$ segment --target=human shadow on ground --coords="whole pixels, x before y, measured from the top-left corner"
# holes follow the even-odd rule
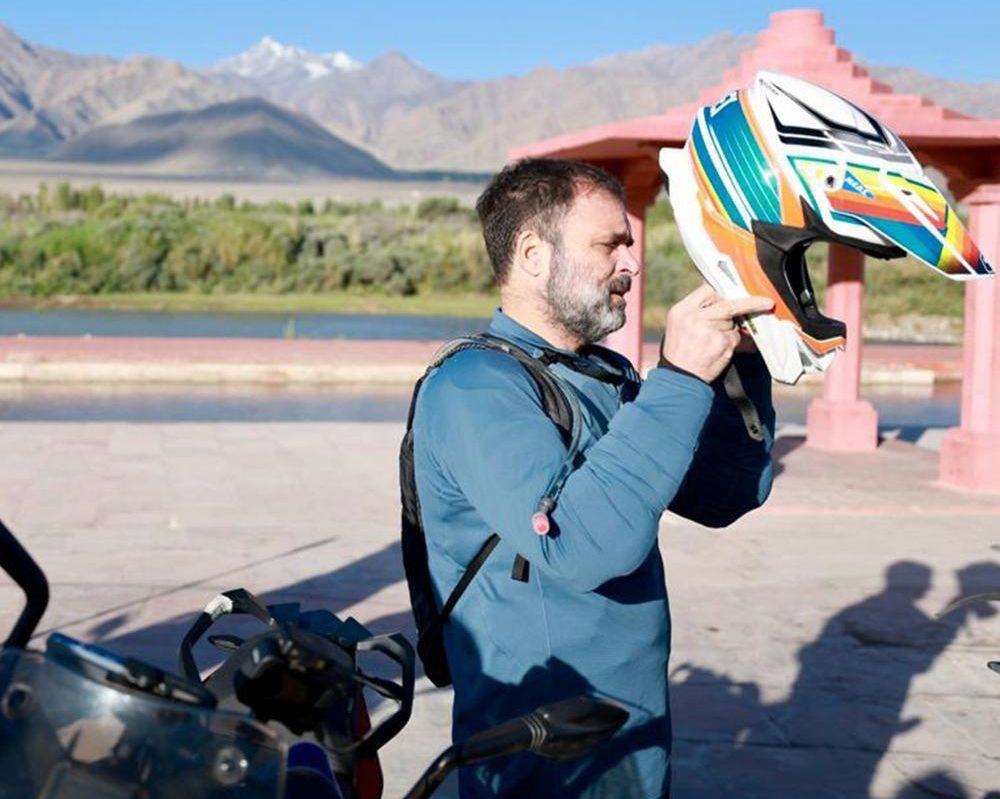
[[[799,670],[786,699],[769,704],[762,700],[762,688],[754,683],[738,683],[721,674],[686,663],[674,669],[671,692],[676,736],[675,765],[679,795],[691,777],[711,773],[717,795],[750,799],[783,795],[856,798],[871,796],[874,774],[895,736],[915,730],[926,721],[918,715],[903,716],[913,679],[928,670],[969,619],[991,617],[997,612],[987,604],[970,605],[937,622],[916,606],[931,586],[932,570],[918,562],[900,561],[888,567],[884,589],[836,613],[825,624],[818,636],[798,651]],[[967,790],[952,773],[937,771],[917,777],[896,799],[924,796],[970,797]],[[1000,586],[1000,564],[982,561],[956,571],[961,597]]]
[[[786,699],[768,703],[757,683],[736,683],[727,676],[688,663],[676,667],[672,676],[675,796],[772,798],[778,790],[784,795],[858,798],[870,796],[874,774],[895,736],[918,729],[925,719],[902,715],[913,679],[930,668],[968,619],[990,617],[997,612],[987,604],[970,605],[936,622],[916,605],[931,586],[932,571],[921,563],[905,561],[889,566],[882,590],[837,612],[825,624],[817,637],[798,651],[799,670]],[[403,579],[399,547],[394,543],[325,574],[305,579],[259,595],[266,603],[300,601],[304,609],[325,608],[337,614]],[[177,644],[201,608],[193,606],[188,613],[115,637],[116,620],[101,619],[88,632],[115,651],[143,658],[175,670]],[[589,685],[565,663],[555,661],[533,667],[518,686],[502,686],[504,719],[533,710],[542,683],[561,686],[563,696],[588,691]],[[968,799],[968,791],[952,773],[937,771],[919,777],[894,799],[938,795]],[[981,561],[958,570],[959,597],[1000,587],[1000,563]],[[375,633],[400,631],[414,641],[412,616],[405,610],[360,619]],[[622,761],[628,763],[629,754],[649,744],[650,729],[622,735]],[[605,777],[588,771],[585,761],[576,777],[583,796],[587,785],[603,785]],[[220,654],[204,643],[196,654],[203,668],[220,661]],[[518,769],[507,772],[498,760],[498,773],[488,778],[516,784]],[[628,797],[624,777],[614,795]]]

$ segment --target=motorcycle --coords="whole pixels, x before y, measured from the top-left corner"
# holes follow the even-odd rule
[[[26,603],[0,651],[0,799],[168,799],[378,799],[382,794],[382,774],[377,751],[403,729],[411,714],[415,679],[413,649],[401,634],[374,636],[354,619],[341,620],[327,610],[302,611],[296,602],[266,606],[243,588],[221,593],[198,616],[180,644],[178,675],[57,632],[48,636],[43,651],[27,647],[50,599],[45,575],[14,535],[0,522],[0,565],[25,593]],[[582,696],[553,703],[458,742],[439,755],[403,799],[426,799],[458,767],[523,751],[560,761],[580,757],[614,734],[628,719],[627,711],[613,702]],[[208,636],[226,658],[203,679],[192,649],[218,619],[233,614],[249,615],[263,624],[263,630],[245,639],[231,635]],[[357,657],[365,652],[380,655],[398,672],[393,679],[365,672]],[[364,700],[366,689],[395,706],[374,725]]]

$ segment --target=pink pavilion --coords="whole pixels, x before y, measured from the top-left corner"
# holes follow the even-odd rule
[[[770,69],[811,81],[844,96],[870,112],[900,135],[923,165],[942,171],[954,196],[969,209],[971,234],[994,267],[1000,267],[1000,120],[973,119],[917,95],[895,93],[890,86],[872,79],[835,40],[834,31],[825,27],[821,10],[795,10],[773,13],[768,28],[757,35],[755,46],[743,55],[738,65],[725,73],[720,84],[701,93],[696,101],[655,115],[606,124],[538,142],[512,151],[511,157],[552,156],[591,162],[617,175],[625,185],[628,212],[640,261],[644,259],[644,223],[646,210],[662,188],[657,158],[661,146],[683,146],[697,110],[734,89],[748,86],[760,69]],[[961,426],[947,430],[939,456],[942,483],[967,490],[1000,492],[1000,278],[970,282],[966,285]],[[807,445],[829,451],[873,451],[877,445],[877,411],[860,397],[861,339],[865,260],[857,250],[830,245],[825,314],[847,322],[849,343],[825,374],[823,395],[810,404],[807,420]],[[641,359],[643,290],[641,273],[632,290],[626,327],[611,336],[609,343],[638,365]]]

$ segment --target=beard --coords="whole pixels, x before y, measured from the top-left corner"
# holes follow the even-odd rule
[[[566,257],[560,247],[554,247],[550,270],[546,286],[546,298],[550,320],[588,343],[598,342],[624,325],[626,318],[624,297],[615,301],[614,296],[627,292],[631,285],[631,278],[625,274],[612,279],[605,284],[586,281],[587,270]]]

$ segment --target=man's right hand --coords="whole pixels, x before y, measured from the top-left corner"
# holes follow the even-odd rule
[[[758,296],[729,300],[722,299],[709,285],[705,284],[676,303],[668,313],[661,355],[674,366],[698,377],[707,383],[713,381],[728,365],[741,338],[736,318],[766,312],[773,310],[773,302],[770,298]]]

